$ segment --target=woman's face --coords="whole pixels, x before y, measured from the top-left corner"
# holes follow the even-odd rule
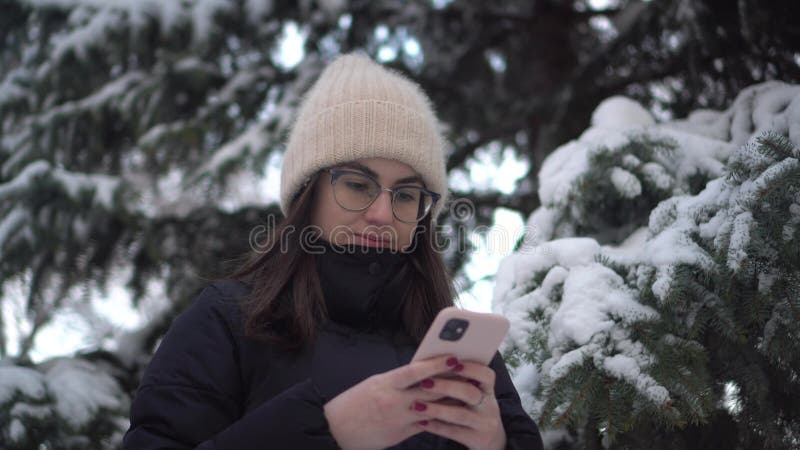
[[[394,215],[392,209],[392,197],[390,192],[382,191],[370,206],[360,211],[350,211],[339,205],[335,199],[330,173],[322,172],[316,184],[316,193],[312,211],[311,223],[322,230],[324,240],[339,245],[354,245],[374,247],[382,247],[394,250],[405,250],[411,243],[413,234],[418,222],[409,223],[398,220]],[[356,172],[372,176],[384,188],[392,189],[398,186],[424,186],[421,177],[409,166],[398,161],[381,158],[364,158],[337,166],[338,169]]]

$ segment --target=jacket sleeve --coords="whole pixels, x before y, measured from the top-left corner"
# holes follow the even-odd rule
[[[521,404],[519,396],[512,382],[501,355],[498,353],[490,364],[496,373],[495,394],[500,408],[501,416],[507,439],[506,450],[543,450],[543,443],[537,426],[530,416],[525,412]]]
[[[213,285],[204,290],[189,308],[177,318],[164,338],[146,370],[131,406],[130,427],[124,438],[123,446],[125,450],[184,449],[210,450],[217,449],[273,449],[296,448],[339,449],[329,431],[323,410],[324,400],[310,380],[299,383],[244,415],[243,408],[245,394],[240,374],[234,329],[226,318],[225,308],[236,307],[230,303],[226,304],[219,289]]]

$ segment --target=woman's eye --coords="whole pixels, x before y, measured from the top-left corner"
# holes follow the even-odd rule
[[[368,189],[368,185],[365,183],[354,181],[346,181],[345,184],[347,187],[353,190],[359,191],[363,191]]]
[[[412,202],[417,200],[418,196],[413,193],[409,192],[402,191],[397,193],[397,198],[399,201],[408,202]]]

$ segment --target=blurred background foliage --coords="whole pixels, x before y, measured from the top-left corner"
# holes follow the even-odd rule
[[[539,206],[536,175],[547,154],[585,129],[599,101],[620,94],[639,101],[659,120],[681,117],[698,108],[724,109],[744,87],[767,80],[800,81],[800,3],[795,1],[717,0],[509,0],[491,1],[200,0],[194,1],[0,0],[0,356],[5,364],[35,366],[36,335],[55,322],[80,320],[89,324],[88,345],[74,357],[104,364],[127,393],[132,393],[155,346],[172,321],[208,279],[231,268],[227,262],[250,249],[254,229],[280,214],[275,202],[283,143],[301,97],[328,61],[343,52],[361,50],[420,83],[432,99],[450,142],[448,160],[453,198],[466,200],[474,207],[467,216],[445,213],[439,223],[457,243],[445,254],[452,272],[459,275],[470,256],[469,232],[491,222],[499,207],[526,217]],[[108,318],[122,312],[97,310],[96,299],[108,298],[122,285],[141,318],[126,328]],[[501,170],[510,161],[523,169],[515,180]],[[464,290],[471,280],[461,275]]]

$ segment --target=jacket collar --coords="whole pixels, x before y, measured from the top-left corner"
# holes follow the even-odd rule
[[[408,285],[404,281],[408,268],[409,258],[407,254],[380,248],[366,247],[343,247],[320,241],[319,251],[314,253],[321,286],[329,319],[337,323],[359,330],[372,330],[380,328],[396,329],[402,326],[401,314],[404,294]]]

